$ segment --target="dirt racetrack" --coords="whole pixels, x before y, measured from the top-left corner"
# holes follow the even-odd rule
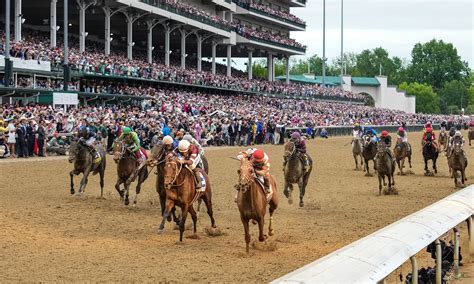
[[[25,282],[77,281],[192,282],[264,282],[274,279],[335,250],[428,205],[456,191],[453,180],[449,179],[446,158],[441,155],[438,161],[439,173],[434,177],[424,177],[419,134],[409,133],[414,150],[413,175],[395,177],[399,195],[379,196],[377,177],[364,177],[362,171],[355,171],[350,146],[345,144],[351,140],[348,136],[308,142],[308,149],[316,164],[307,191],[304,209],[298,208],[298,204],[289,205],[282,194],[283,178],[281,168],[283,147],[279,146],[264,146],[272,161],[272,171],[276,178],[281,196],[280,206],[275,215],[275,236],[269,238],[266,245],[258,245],[246,256],[242,225],[237,207],[233,201],[237,162],[228,158],[244,148],[214,148],[206,150],[210,166],[210,176],[213,188],[213,199],[216,222],[223,235],[215,237],[208,236],[204,231],[211,223],[204,211],[199,214],[198,234],[196,238],[186,238],[182,244],[178,244],[178,233],[169,222],[164,235],[157,235],[157,228],[161,219],[158,199],[155,190],[155,175],[146,181],[137,208],[122,205],[114,188],[116,167],[109,156],[106,178],[105,199],[99,199],[98,176],[91,177],[85,195],[78,197],[69,195],[69,172],[71,166],[66,159],[28,160],[12,160],[0,161],[1,182],[0,187],[0,282],[18,281]],[[474,178],[473,173],[474,151],[466,145],[470,164],[467,171],[469,185]],[[252,241],[258,233],[257,226],[251,226]],[[190,236],[192,232],[186,231],[184,236]],[[132,201],[135,194],[131,191]]]

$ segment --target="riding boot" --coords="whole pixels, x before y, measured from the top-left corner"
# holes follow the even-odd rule
[[[201,192],[199,191],[203,191],[202,188],[201,184],[201,180],[200,169],[199,168],[195,168],[194,170],[193,168],[193,172],[195,177],[195,185],[196,191]]]

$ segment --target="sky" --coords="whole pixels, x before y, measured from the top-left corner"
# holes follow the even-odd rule
[[[412,47],[419,42],[427,42],[434,38],[452,43],[463,60],[468,62],[470,68],[474,69],[473,23],[474,11],[474,0],[344,0],[344,52],[359,52],[365,49],[372,49],[378,47],[386,48],[390,56],[396,56],[410,60]],[[306,32],[291,32],[291,37],[308,46],[306,53],[308,57],[315,54],[322,55],[323,0],[307,0],[306,8],[292,8],[291,12],[307,22]],[[341,47],[341,0],[326,0],[326,57],[330,63],[336,57],[340,55]]]

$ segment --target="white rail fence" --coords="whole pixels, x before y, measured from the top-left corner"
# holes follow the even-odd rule
[[[273,281],[272,284],[283,283],[383,283],[386,277],[409,259],[412,263],[413,283],[417,283],[418,277],[418,269],[415,255],[435,240],[436,246],[436,283],[441,283],[441,246],[439,242],[439,238],[454,229],[455,243],[455,257],[454,262],[455,276],[459,275],[459,236],[457,226],[467,220],[469,231],[469,251],[472,257],[474,253],[474,230],[473,226],[474,204],[474,185],[471,185],[425,208],[381,229],[330,254]]]

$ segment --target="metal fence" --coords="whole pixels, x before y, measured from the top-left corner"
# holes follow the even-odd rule
[[[352,135],[353,126],[333,126],[323,127],[319,126],[312,129],[316,136],[318,136],[321,130],[324,128],[328,131],[328,136],[347,136]],[[396,133],[399,127],[398,125],[378,125],[371,128],[375,129],[379,134],[382,130],[386,130],[390,133]],[[420,124],[418,125],[408,125],[404,128],[409,132],[418,132],[423,130],[424,125]],[[292,127],[290,128],[286,128],[285,132],[288,136],[292,132],[298,130],[303,133],[306,133],[306,127]],[[440,124],[433,125],[434,129],[440,129]]]

